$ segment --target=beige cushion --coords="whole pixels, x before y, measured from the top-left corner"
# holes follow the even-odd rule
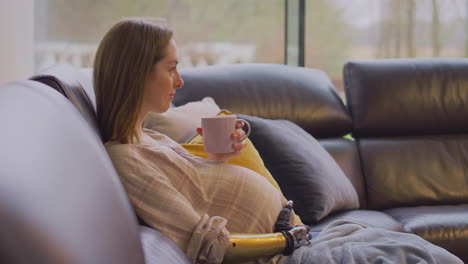
[[[162,114],[151,112],[145,117],[144,123],[144,127],[166,135],[178,143],[185,143],[196,134],[196,128],[201,127],[201,118],[205,116],[215,116],[220,112],[220,108],[211,97],[204,97],[201,101],[191,102],[178,107],[171,108],[166,112]]]

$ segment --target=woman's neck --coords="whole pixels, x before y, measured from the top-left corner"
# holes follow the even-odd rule
[[[136,123],[135,126],[135,130],[140,139],[142,139],[141,138],[143,134],[143,127],[144,119],[148,112],[149,111],[141,111],[138,118]]]

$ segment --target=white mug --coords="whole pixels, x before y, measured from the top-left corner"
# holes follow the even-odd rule
[[[204,145],[205,151],[208,153],[230,153],[235,151],[232,146],[232,144],[237,142],[241,142],[247,138],[250,134],[251,130],[250,124],[245,120],[239,119],[234,115],[216,115],[218,116],[203,117],[201,121],[202,125],[202,134]],[[236,123],[240,121],[247,125],[248,130],[243,138],[237,139],[232,139],[231,136],[232,133],[236,132]]]

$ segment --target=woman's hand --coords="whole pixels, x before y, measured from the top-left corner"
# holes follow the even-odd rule
[[[310,233],[309,235],[310,230],[309,226],[305,225],[298,225],[293,228],[290,224],[291,215],[293,208],[293,201],[289,200],[281,211],[279,215],[275,224],[274,231],[283,233],[286,239],[287,245],[284,254],[289,256],[296,249],[304,245],[308,245],[311,238]]]
[[[240,142],[236,142],[232,143],[232,147],[234,150],[234,152],[228,153],[208,153],[208,155],[207,159],[212,160],[227,161],[239,155],[243,149],[247,146],[247,142],[248,141],[244,140]],[[236,123],[236,132],[235,132],[231,134],[231,138],[235,140],[239,140],[245,136],[245,132],[240,128],[242,128],[244,124],[241,120]],[[201,137],[202,135],[202,128],[197,128],[197,132]]]
[[[286,255],[291,255],[294,251],[295,250],[300,247],[309,245],[311,237],[309,231],[310,233],[310,229],[309,226],[305,225],[298,225],[288,231],[282,231],[282,232],[286,239],[286,248],[283,254]]]
[[[293,208],[293,201],[289,200],[280,212],[280,213],[275,224],[274,229],[275,232],[288,231],[294,228],[290,225],[291,215]]]

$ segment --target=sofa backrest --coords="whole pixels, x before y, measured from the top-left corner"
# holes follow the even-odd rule
[[[364,184],[359,162],[357,148],[354,141],[342,139],[342,136],[351,132],[351,118],[327,75],[320,70],[269,64],[242,64],[240,65],[219,65],[207,67],[181,70],[181,74],[185,84],[184,88],[177,90],[175,101],[177,105],[199,100],[206,96],[212,96],[221,108],[226,108],[237,114],[245,114],[261,116],[272,119],[285,119],[295,122],[314,135],[336,160],[356,189],[360,200],[361,208],[365,208],[365,199]],[[80,109],[95,109],[95,97],[92,82],[92,69],[77,69],[69,65],[57,65],[36,76],[30,78],[50,85],[55,89],[69,90],[68,94],[78,94],[85,90],[86,95],[78,98],[88,97],[90,101],[75,99],[71,96],[67,97]],[[97,123],[94,115],[87,114],[83,115],[89,124]],[[93,102],[93,106],[89,107],[89,101]]]
[[[320,70],[282,65],[258,63],[254,64],[220,65],[180,70],[185,86],[177,91],[174,102],[177,106],[192,101],[200,100],[206,96],[212,97],[221,108],[226,108],[237,114],[245,114],[270,119],[284,119],[294,122],[319,140],[319,141],[336,160],[356,189],[360,200],[361,208],[365,208],[365,199],[364,184],[356,145],[354,141],[346,140],[341,137],[351,132],[352,124],[351,118],[347,110],[328,76]]]
[[[347,97],[347,103],[353,119],[353,135],[357,140],[363,173],[366,184],[368,207],[374,209],[381,209],[390,207],[435,204],[468,203],[468,186],[466,165],[468,164],[468,123],[465,119],[468,115],[468,59],[388,59],[386,60],[358,61],[348,62],[344,67],[344,78]]]
[[[350,180],[356,191],[359,199],[359,209],[366,209],[366,190],[359,157],[358,149],[355,141],[343,138],[326,138],[324,139],[319,139],[318,141],[327,151],[334,159],[338,164],[348,178]]]
[[[83,69],[79,70],[68,64],[59,64],[47,69],[43,72],[30,78],[32,80],[44,83],[58,91],[63,95],[78,109],[89,125],[94,130],[97,135],[100,135],[95,111],[96,107],[95,95],[93,85],[92,73],[91,69]]]
[[[0,263],[145,263],[137,222],[115,170],[98,136],[87,126],[86,122],[72,104],[56,91],[45,85],[34,81],[19,81],[0,86],[0,118],[2,125],[0,131],[0,231]]]
[[[212,97],[220,107],[228,109],[234,113],[250,115],[271,119],[285,119],[294,122],[315,137],[330,137],[343,136],[350,133],[352,125],[351,119],[342,101],[339,97],[331,81],[325,73],[316,69],[302,68],[276,64],[256,64],[219,65],[189,69],[184,69],[181,73],[185,86],[177,91],[174,101],[176,106],[192,101],[197,101],[206,96]]]

